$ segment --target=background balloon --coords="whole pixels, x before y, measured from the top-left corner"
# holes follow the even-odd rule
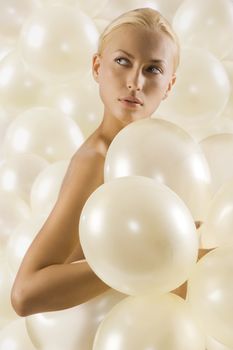
[[[225,182],[219,189],[214,196],[210,204],[208,212],[201,236],[202,247],[209,248],[226,246],[233,245],[233,233],[232,229],[233,225],[233,176],[230,180]]]
[[[181,51],[181,60],[177,72],[177,81],[173,88],[169,94],[169,98],[162,102],[156,113],[171,121],[174,121],[180,125],[194,125],[198,123],[202,123],[220,116],[224,109],[228,100],[230,93],[230,81],[222,63],[212,54],[208,50],[192,47],[183,47]]]
[[[203,220],[212,195],[211,188],[211,178],[208,164],[200,147],[188,133],[175,124],[161,119],[149,118],[132,123],[119,132],[112,142],[107,153],[104,168],[104,176],[105,182],[118,177],[133,175],[140,175],[150,177],[154,179],[158,182],[166,185],[179,195],[191,211],[195,220]]]
[[[17,273],[24,256],[27,250],[35,237],[43,225],[46,219],[47,218],[43,215],[32,216],[31,217],[18,225],[13,231],[7,242],[5,250],[5,254],[7,262],[12,273],[15,274]]]
[[[233,315],[232,311],[233,307],[233,277],[232,273],[233,267],[233,246],[229,247],[225,247],[217,248],[205,255],[196,265],[188,282],[188,302],[191,308],[193,314],[197,319],[205,334],[213,337],[221,343],[231,348],[233,347],[233,335],[232,331],[233,327]]]
[[[34,106],[38,101],[39,92],[42,86],[41,82],[33,75],[23,63],[18,53],[14,50],[4,57],[0,62],[0,102],[3,107],[7,108],[16,115],[18,112]]]
[[[184,301],[178,296],[171,294],[165,294],[161,296],[151,295],[147,295],[134,297],[128,297],[118,304],[111,310],[98,328],[94,342],[93,350],[108,350],[114,347],[114,350],[126,350],[130,349],[141,350],[151,349],[170,350],[205,350],[205,345],[204,338],[191,316]]]
[[[98,127],[102,120],[103,110],[103,105],[98,95],[98,86],[89,73],[89,74],[85,76],[86,81],[84,85],[82,80],[77,80],[68,84],[46,85],[41,92],[40,101],[41,105],[55,108],[70,117],[74,119],[77,124],[80,128],[85,138],[89,137],[92,132]]]
[[[229,0],[205,0],[204,2],[201,0],[186,0],[181,3],[174,16],[173,25],[175,30],[178,34],[181,41],[182,45],[186,45],[206,48],[215,54],[217,57],[222,58],[226,56],[230,51],[232,47],[233,35],[233,3]]]
[[[38,175],[33,184],[31,189],[30,200],[31,208],[33,213],[37,214],[41,214],[44,216],[48,216],[51,211],[56,203],[61,186],[66,172],[69,165],[69,161],[60,161],[52,164],[47,167]]]
[[[82,211],[79,224],[80,241],[87,261],[98,276],[107,284],[113,288],[127,294],[136,295],[145,293],[152,289],[161,292],[166,292],[174,289],[186,281],[197,258],[198,240],[193,219],[189,211],[182,200],[171,190],[166,186],[157,183],[153,180],[142,176],[129,176],[112,180],[98,187],[87,200]]]
[[[212,337],[207,337],[206,345],[206,349],[209,350],[232,350],[232,348],[227,347],[224,345],[220,343]]]
[[[7,350],[5,349],[12,350],[34,350],[36,349],[33,345],[28,335],[28,333],[25,324],[25,320],[24,318],[20,318],[18,319],[13,321],[0,330],[0,350]]]
[[[40,0],[19,0],[21,1],[15,0],[1,0],[0,23],[0,38],[6,40],[10,42],[14,42],[17,40],[19,32],[24,22],[33,12],[37,11],[41,4]]]
[[[127,296],[111,289],[104,293],[103,293],[87,302],[75,307],[55,312],[43,313],[28,316],[25,318],[29,336],[37,350],[65,350],[63,349],[72,350],[92,350],[94,338],[97,328],[106,315],[112,308],[115,305]]]
[[[66,160],[72,157],[75,152],[83,142],[83,136],[77,124],[70,118],[64,115],[55,109],[39,107],[36,107],[24,112],[15,119],[9,126],[6,133],[3,145],[4,153],[6,157],[13,155],[29,153],[37,154],[50,162],[61,160]]]
[[[233,119],[233,60],[231,61],[227,60],[229,61],[223,61],[223,64],[226,71],[231,84],[231,91],[228,102],[224,111],[224,114],[230,118]]]
[[[97,47],[98,33],[97,29],[93,21],[84,13],[76,8],[75,9],[68,6],[63,6],[58,5],[44,8],[43,8],[30,17],[25,23],[20,34],[19,45],[19,50],[23,59],[27,65],[37,76],[44,80],[48,80],[63,81],[73,79],[80,72],[87,70],[90,66],[90,55],[95,52]]]
[[[226,134],[220,134],[212,135],[200,141],[200,145],[203,151],[208,162],[212,178],[212,185],[214,193],[219,189],[221,185],[222,185],[233,177],[233,134],[224,133]]]
[[[8,239],[17,225],[24,220],[28,219],[30,215],[30,209],[26,202],[22,200],[19,196],[13,193],[10,193],[6,191],[0,191],[0,229],[0,247],[2,246],[4,247]]]
[[[3,161],[0,165],[0,189],[3,190],[15,193],[16,194],[28,203],[30,202],[30,193],[32,184],[37,176],[49,163],[43,158],[37,155],[28,153],[26,154],[19,154],[16,156],[9,157]]]

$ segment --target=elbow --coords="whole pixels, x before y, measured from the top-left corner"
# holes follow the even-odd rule
[[[29,314],[26,309],[26,301],[25,294],[22,288],[17,287],[17,289],[14,285],[11,291],[11,293],[10,300],[11,298],[11,304],[14,310],[17,314],[18,316],[25,317],[29,315]]]

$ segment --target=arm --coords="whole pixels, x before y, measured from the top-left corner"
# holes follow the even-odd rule
[[[62,184],[58,199],[52,211],[41,229],[33,241],[23,259],[12,288],[11,295],[12,306],[20,316],[26,316],[34,313],[60,310],[78,305],[106,291],[109,287],[95,275],[85,260],[79,261],[75,264],[66,263],[68,258],[72,252],[76,251],[76,255],[83,259],[84,257],[79,240],[78,229],[80,215],[83,207],[86,201],[92,192],[103,183],[103,175],[104,157],[92,151],[88,151],[85,155],[78,152],[73,156]]]

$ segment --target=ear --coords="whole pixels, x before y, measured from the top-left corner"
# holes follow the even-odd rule
[[[101,58],[100,54],[96,53],[93,55],[92,62],[92,73],[94,78],[97,83],[98,81],[99,72],[100,64],[100,58]]]
[[[163,100],[167,98],[169,91],[173,88],[171,87],[175,84],[176,80],[176,76],[175,72],[172,76],[172,77],[169,83],[166,91],[164,95]]]

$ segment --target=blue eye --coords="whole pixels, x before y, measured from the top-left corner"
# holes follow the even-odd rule
[[[118,57],[120,58],[116,58],[115,61],[116,62],[120,61],[118,60],[122,60],[129,61],[127,59],[123,57]],[[120,65],[122,65],[121,63]]]

